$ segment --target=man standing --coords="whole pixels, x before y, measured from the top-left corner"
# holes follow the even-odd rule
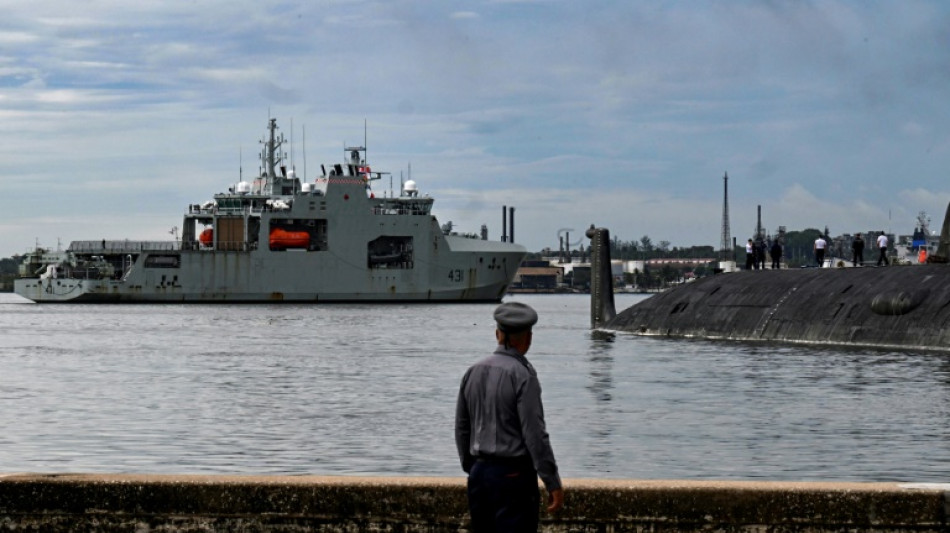
[[[856,266],[863,265],[864,258],[863,260],[864,241],[859,232],[853,240],[851,246],[853,254],[853,265]]]
[[[753,242],[750,237],[746,245],[746,270],[751,270],[755,263],[755,252]]]
[[[823,267],[826,245],[827,247],[827,243],[820,234],[814,244],[814,251],[816,260],[819,268]]]
[[[772,260],[771,269],[780,269],[781,259],[783,252],[782,247],[777,238],[772,243],[770,250],[770,255]]]
[[[877,266],[881,266],[882,262],[886,267],[888,264],[888,260],[886,256],[887,248],[888,244],[888,240],[886,236],[882,230],[877,239],[877,245],[880,252],[879,257],[877,262]]]
[[[528,305],[518,302],[507,302],[495,309],[497,347],[493,354],[471,366],[462,378],[457,402],[455,426],[456,445],[463,470],[468,474],[468,494],[472,532],[537,532],[540,497],[537,479],[541,478],[548,493],[548,513],[562,508],[564,495],[558,469],[545,426],[540,385],[536,372],[525,356],[531,345],[533,325],[538,321],[537,313]]]

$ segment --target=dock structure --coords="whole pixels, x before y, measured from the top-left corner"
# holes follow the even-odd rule
[[[388,478],[289,476],[178,476],[172,475],[0,474],[0,525],[4,530],[69,531],[282,531],[322,531],[326,532],[379,531],[439,533],[469,531],[465,478]],[[827,533],[945,533],[949,532],[950,484],[850,483],[628,480],[565,480],[566,506],[554,517],[542,511],[542,531],[707,533],[712,532]]]

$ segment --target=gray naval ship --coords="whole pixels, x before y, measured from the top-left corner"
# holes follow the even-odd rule
[[[183,219],[180,239],[168,242],[113,240],[73,241],[64,252],[39,248],[25,255],[14,292],[37,303],[234,302],[498,302],[506,292],[526,252],[519,244],[479,239],[460,236],[443,229],[431,212],[434,199],[420,195],[414,181],[407,180],[398,196],[378,197],[369,185],[384,173],[372,171],[367,163],[365,146],[345,148],[344,163],[322,166],[322,174],[311,182],[299,179],[282,164],[281,146],[286,141],[277,132],[276,119],[270,119],[262,151],[263,169],[256,179],[240,182],[206,203],[189,205]]]

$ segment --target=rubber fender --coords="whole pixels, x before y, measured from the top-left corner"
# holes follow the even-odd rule
[[[871,303],[871,309],[875,314],[890,316],[903,315],[908,313],[920,305],[927,296],[928,291],[901,291],[903,292],[881,294],[874,297]]]

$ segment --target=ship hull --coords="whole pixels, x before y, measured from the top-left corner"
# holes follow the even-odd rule
[[[174,290],[152,291],[131,290],[108,282],[83,283],[86,280],[60,280],[55,290],[64,292],[48,292],[43,288],[17,283],[15,293],[37,303],[87,303],[118,304],[151,303],[335,303],[358,302],[396,303],[419,302],[473,302],[499,302],[506,292],[507,285],[501,284],[470,290],[427,291],[423,293],[405,293],[383,294],[333,292],[329,291],[299,293],[268,292],[210,291],[199,293],[188,293]]]
[[[778,343],[876,347],[898,349],[950,350],[950,271],[946,265],[921,265],[902,267],[750,271],[712,276],[654,295],[624,311],[604,325],[604,329],[653,336]]]
[[[525,252],[517,251],[449,252],[436,262],[410,270],[357,268],[336,258],[290,251],[280,254],[268,252],[180,252],[177,268],[133,268],[124,279],[38,278],[15,280],[15,293],[38,303],[233,303],[276,302],[299,303],[334,302],[498,302],[504,296]],[[136,263],[142,265],[148,263],[148,255],[144,254]]]

